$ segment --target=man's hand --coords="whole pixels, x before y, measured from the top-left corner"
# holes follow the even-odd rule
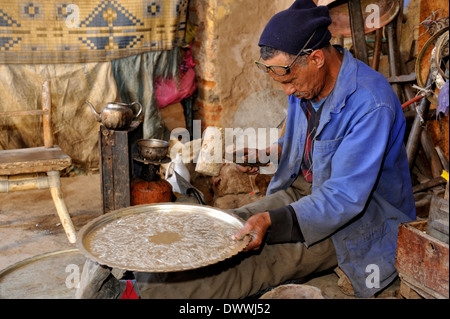
[[[243,228],[233,235],[233,240],[242,240],[246,235],[250,235],[250,241],[243,251],[255,250],[259,249],[266,233],[271,224],[270,216],[268,212],[265,212],[254,215],[248,219]]]
[[[236,167],[240,172],[245,173],[251,175],[255,175],[259,174],[259,169],[258,167],[244,166],[237,164],[236,163]]]
[[[277,156],[278,160],[280,158],[282,149],[280,145],[274,144],[269,147],[265,149],[261,150],[244,148],[243,150],[244,158],[243,157],[244,163],[256,163],[260,162],[259,158],[263,157],[259,153],[261,152],[267,156]],[[240,172],[245,173],[250,175],[254,175],[259,174],[259,166],[250,166],[243,164],[241,165],[237,162],[236,167]]]

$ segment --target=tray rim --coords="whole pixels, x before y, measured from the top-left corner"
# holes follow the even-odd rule
[[[131,206],[115,210],[95,218],[82,227],[78,233],[77,240],[77,246],[80,252],[86,257],[98,263],[112,268],[121,269],[128,271],[146,272],[157,273],[173,272],[189,270],[200,268],[228,259],[236,255],[246,247],[250,240],[250,236],[245,236],[232,254],[211,260],[209,263],[205,263],[201,265],[172,267],[167,269],[145,269],[138,267],[131,267],[123,268],[123,265],[117,264],[113,262],[109,262],[97,257],[86,248],[84,244],[84,239],[91,233],[106,223],[111,222],[125,216],[147,213],[153,213],[149,209],[166,208],[166,212],[169,206],[189,207],[192,211],[193,209],[208,210],[207,214],[217,213],[224,214],[229,219],[235,223],[239,224],[239,227],[243,227],[245,222],[242,218],[232,213],[216,207],[191,203],[178,203],[166,202],[162,203],[146,204]],[[187,213],[190,211],[184,211],[181,213]]]
[[[0,281],[1,283],[2,279],[11,273],[24,267],[34,262],[58,255],[67,254],[80,253],[80,250],[77,248],[74,248],[70,249],[60,250],[48,252],[32,256],[16,262],[14,264],[10,265],[5,268],[0,270]]]

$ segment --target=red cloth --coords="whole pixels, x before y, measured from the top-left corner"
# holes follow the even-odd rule
[[[122,299],[139,299],[139,298],[134,289],[133,284],[130,280],[127,280],[127,283],[126,288],[121,298]]]

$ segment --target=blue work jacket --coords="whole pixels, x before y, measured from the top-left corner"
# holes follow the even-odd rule
[[[338,264],[350,279],[357,297],[369,297],[386,286],[396,277],[395,258],[399,223],[415,220],[416,214],[406,150],[404,146],[405,120],[400,102],[385,77],[353,57],[347,50],[340,48],[344,54],[343,60],[335,86],[323,105],[321,118],[313,146],[313,171],[312,194],[291,204],[295,212],[307,247],[331,236],[337,253]],[[290,95],[285,135],[277,142],[283,147],[277,170],[268,188],[268,194],[288,188],[299,174],[307,131],[307,119],[305,115],[306,102]]]

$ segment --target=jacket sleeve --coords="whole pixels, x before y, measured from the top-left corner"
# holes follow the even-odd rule
[[[347,128],[341,139],[334,141],[315,141],[314,152],[314,168],[313,175],[320,180],[320,185],[313,189],[313,193],[291,204],[295,211],[306,245],[308,246],[332,234],[362,212],[370,197],[380,173],[385,155],[387,151],[391,128],[395,117],[393,111],[387,106],[374,106]]]
[[[268,244],[282,243],[297,242],[304,242],[303,236],[301,233],[297,218],[294,209],[289,205],[277,209],[268,211],[270,216],[271,222],[271,226],[268,232],[267,241]]]

